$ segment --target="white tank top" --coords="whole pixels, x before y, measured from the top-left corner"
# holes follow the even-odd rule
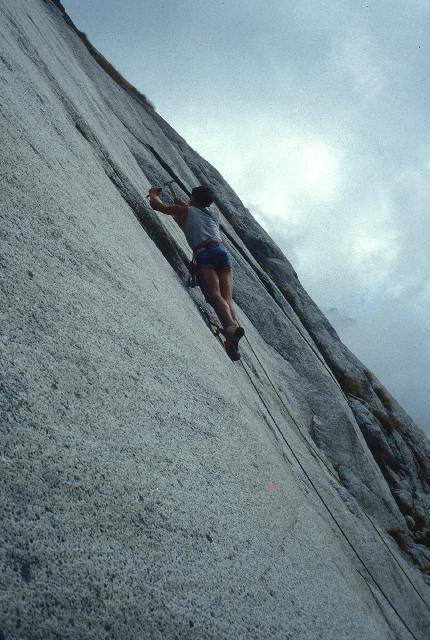
[[[193,206],[188,206],[186,225],[182,227],[189,245],[193,249],[208,240],[213,240],[223,242],[220,234],[218,217],[209,207],[204,208],[200,208]]]

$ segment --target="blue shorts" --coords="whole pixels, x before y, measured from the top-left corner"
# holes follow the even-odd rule
[[[226,269],[232,269],[231,261],[228,253],[223,243],[217,243],[212,243],[201,249],[197,253],[195,257],[195,262],[197,267],[209,267],[215,269],[217,272]]]

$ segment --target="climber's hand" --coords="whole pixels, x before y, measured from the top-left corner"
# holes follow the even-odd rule
[[[157,197],[160,195],[161,191],[161,190],[159,187],[153,186],[149,189],[148,196],[149,197]]]

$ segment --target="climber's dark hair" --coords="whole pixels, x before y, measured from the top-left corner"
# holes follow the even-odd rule
[[[213,203],[215,198],[215,194],[211,187],[206,186],[202,185],[192,189],[192,194],[197,204],[203,207],[206,207]]]

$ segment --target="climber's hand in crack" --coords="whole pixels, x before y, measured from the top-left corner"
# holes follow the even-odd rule
[[[158,198],[161,192],[161,188],[159,187],[154,186],[150,187],[147,197],[150,198]]]

